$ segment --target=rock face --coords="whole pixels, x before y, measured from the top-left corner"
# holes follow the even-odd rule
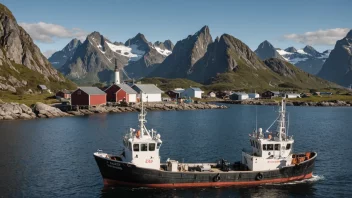
[[[174,45],[170,40],[165,40],[164,42],[156,41],[154,44],[154,46],[158,47],[164,50],[167,49],[165,50],[173,51]]]
[[[66,113],[61,111],[60,109],[54,107],[38,102],[35,105],[34,111],[38,116],[38,117],[42,118],[46,118],[61,117],[68,116],[70,115]]]
[[[23,119],[31,119],[36,118],[36,116],[33,112],[32,109],[27,106],[23,104],[13,103],[0,103],[0,120],[4,120]]]
[[[76,39],[73,39],[60,51],[55,52],[52,56],[48,59],[53,66],[53,67],[57,69],[59,68],[66,63],[67,60],[72,57],[78,47],[82,44],[80,40]]]
[[[78,46],[74,53],[60,69],[63,74],[75,82],[79,84],[89,85],[100,82],[110,84],[113,80],[113,73],[115,61],[116,59],[119,68],[125,68],[128,74],[132,78],[139,78],[145,76],[155,69],[154,65],[161,63],[172,51],[163,50],[158,47],[154,47],[150,42],[148,42],[143,34],[139,33],[134,37],[128,40],[123,44],[120,42],[112,42],[110,41],[98,32],[92,32],[82,44]]]
[[[49,78],[53,80],[58,81],[64,82],[66,80],[60,75],[58,75],[58,71],[53,68],[49,62],[34,43],[29,35],[23,28],[18,25],[16,20],[8,8],[1,4],[0,5],[0,46],[1,50],[0,55],[0,65],[8,67],[15,71],[20,73],[13,64],[23,65],[28,68],[43,75],[45,79],[49,81]],[[4,73],[4,71],[0,70],[0,74]]]
[[[209,45],[206,54],[195,64],[194,69],[189,78],[195,81],[205,83],[211,83],[212,78],[216,77],[218,73],[232,72],[236,72],[239,68],[246,69],[246,67],[253,69],[267,70],[267,69],[263,63],[258,58],[255,53],[252,52],[249,47],[239,40],[232,36],[227,34],[223,34],[220,38],[216,38],[214,42]]]
[[[150,73],[149,77],[154,77],[177,78],[186,78],[193,72],[193,68],[197,61],[202,58],[207,51],[208,45],[212,43],[212,38],[208,26],[204,26],[204,27],[193,35],[189,35],[187,38],[177,42],[175,46],[171,55],[169,56],[160,64],[157,67],[154,71]]]
[[[316,75],[320,70],[326,59],[329,57],[330,51],[327,50],[322,53],[321,53],[317,51],[311,46],[308,45],[301,49],[298,50],[293,47],[290,47],[284,50],[277,50],[277,51],[285,60],[307,72],[311,74]]]
[[[352,82],[352,29],[346,36],[346,37],[336,42],[336,44],[329,57],[324,64],[321,70],[318,75],[320,77],[337,83],[344,86],[349,86]]]
[[[272,58],[264,60],[264,63],[274,72],[286,77],[293,77],[295,74],[294,70],[288,67],[285,61],[279,60],[281,59]]]
[[[172,53],[172,49],[169,48],[173,48],[173,44],[166,41],[158,45],[154,45],[147,41],[144,35],[139,33],[134,38],[130,39],[125,42],[125,46],[136,48],[144,52],[144,54],[142,58],[136,61],[129,61],[129,62],[125,69],[128,74],[130,78],[134,78],[136,79],[141,78],[147,76],[154,71],[158,64],[162,63],[165,59],[168,56]]]
[[[266,40],[265,41],[261,43],[255,51],[256,55],[262,60],[264,60],[270,58],[276,58],[284,60],[284,59],[276,50],[273,45]]]

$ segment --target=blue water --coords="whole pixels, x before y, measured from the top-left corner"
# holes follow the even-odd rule
[[[0,197],[142,197],[294,197],[352,197],[352,108],[306,107],[287,107],[290,114],[290,124],[289,133],[295,137],[294,151],[317,151],[318,155],[313,178],[302,182],[294,182],[289,184],[271,185],[266,185],[255,187],[244,187],[197,189],[180,189],[164,190],[137,188],[133,189],[125,188],[104,189],[101,176],[92,154],[98,149],[102,149],[106,151],[120,151],[121,139],[126,130],[131,126],[137,126],[137,113],[96,114],[91,116],[33,120],[23,121],[0,121]],[[258,115],[258,126],[265,130],[277,116],[277,107],[269,106],[257,106],[229,105],[230,109],[218,110],[174,111],[164,111],[148,112],[147,117],[148,121],[147,126],[160,132],[163,143],[161,150],[162,162],[169,158],[186,162],[214,162],[221,157],[231,161],[240,161],[241,149],[249,147],[248,134],[252,132],[255,127],[255,115],[257,109]]]

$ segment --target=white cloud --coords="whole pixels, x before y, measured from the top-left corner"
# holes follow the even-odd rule
[[[341,39],[345,37],[350,30],[349,28],[337,28],[333,29],[330,29],[320,30],[313,32],[306,32],[302,34],[293,34],[283,35],[284,39],[289,40],[290,40],[308,45],[335,45],[336,41]]]
[[[52,54],[56,52],[56,50],[47,50],[43,52],[44,56],[47,58],[49,58]]]
[[[40,23],[19,23],[30,35],[34,40],[45,43],[53,43],[55,38],[76,38],[82,40],[84,40],[88,33],[82,29],[76,28],[69,29],[64,27],[60,25],[47,23],[43,22],[38,22]]]

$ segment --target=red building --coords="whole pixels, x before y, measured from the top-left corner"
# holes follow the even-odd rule
[[[56,94],[56,98],[57,97],[68,99],[71,98],[71,92],[67,90],[60,90],[62,91],[58,91]]]
[[[131,88],[131,87],[126,84],[113,84],[105,90],[105,91],[107,95],[107,101],[112,102],[117,102],[124,101],[128,103],[132,103],[131,102],[135,103],[136,101],[137,92]]]
[[[78,106],[95,106],[104,104],[105,106],[106,102],[106,93],[96,87],[80,87],[71,94],[71,105]]]

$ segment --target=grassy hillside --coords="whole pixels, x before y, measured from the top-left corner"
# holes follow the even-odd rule
[[[153,77],[155,78],[145,78],[141,80],[142,83],[147,84],[155,84],[161,89],[165,91],[172,89],[179,88],[189,88],[190,86],[195,87],[202,87],[203,85],[199,83],[186,79],[177,78],[175,79],[169,79],[157,77]]]
[[[24,87],[20,88],[16,88],[19,92],[26,91],[31,88],[34,91],[38,90],[37,86],[40,84],[46,85],[47,87],[53,91],[55,91],[63,89],[75,89],[76,85],[72,82],[68,80],[64,82],[57,82],[59,81],[54,80],[49,77],[49,81],[45,80],[44,75],[41,74],[35,71],[31,70],[25,66],[13,63],[12,66],[13,64],[14,69],[10,68],[10,66],[6,64],[1,65],[0,68],[0,76],[7,78],[10,76],[12,76],[19,80],[23,80],[27,81],[27,85]],[[58,75],[62,76],[62,74],[58,72]]]

